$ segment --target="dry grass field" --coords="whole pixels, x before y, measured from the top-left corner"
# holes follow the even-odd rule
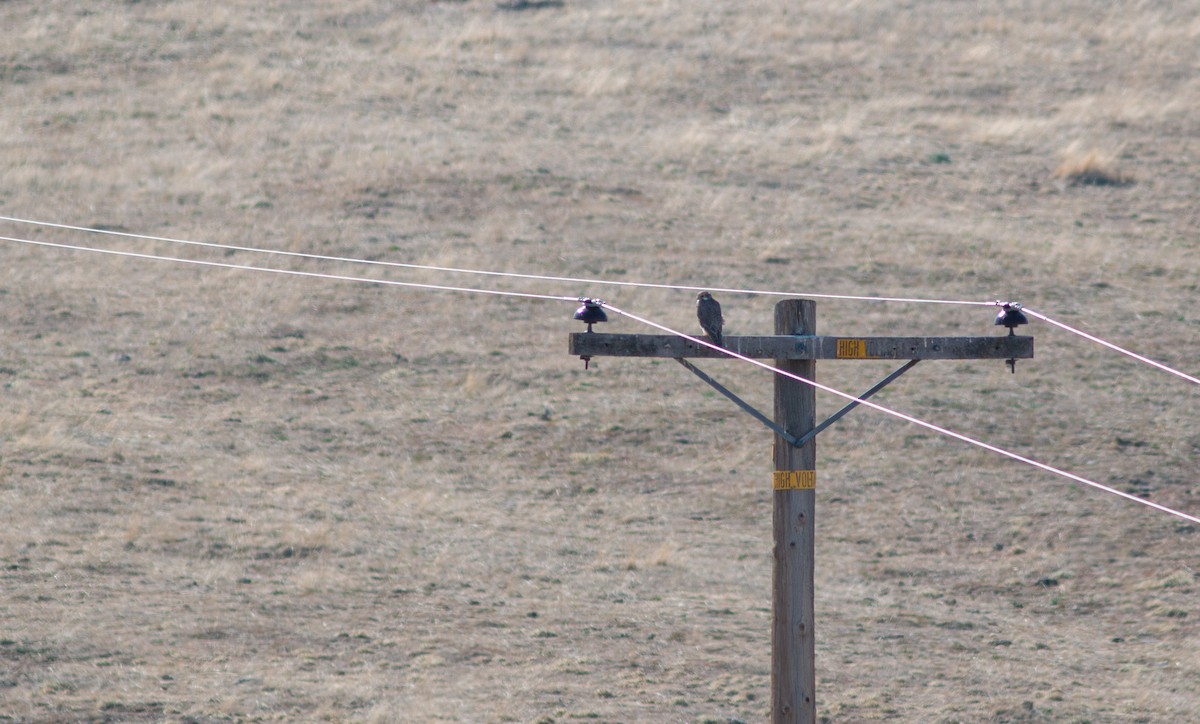
[[[267,2],[5,0],[0,3],[0,215],[151,235],[362,259],[659,283],[966,300],[1012,299],[1194,374],[1200,353],[1200,19],[1188,3],[751,0],[739,3],[572,0],[508,10],[486,0]],[[588,371],[565,351],[574,305],[184,265],[0,242],[0,718],[7,721],[756,722],[769,716],[771,434],[669,360],[596,358]],[[818,713],[827,722],[1179,722],[1200,720],[1200,533],[1196,526],[866,410],[857,410],[820,438],[816,573]],[[1001,362],[925,362],[876,398],[880,403],[1192,514],[1200,512],[1197,387],[1036,322],[1037,356],[1010,373]],[[694,292],[525,281],[249,254],[0,221],[0,235],[310,272],[602,298],[660,322],[695,331]],[[817,326],[826,334],[996,335],[992,308],[820,301]],[[774,297],[721,294],[730,334],[770,334]],[[770,373],[716,360],[700,366],[755,404],[770,409]],[[821,362],[821,382],[858,393],[894,367],[874,362]],[[602,331],[654,332],[616,317]],[[819,415],[842,402],[819,394]]]

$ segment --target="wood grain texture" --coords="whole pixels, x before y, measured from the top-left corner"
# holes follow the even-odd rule
[[[815,489],[774,490],[773,523],[774,538],[773,559],[772,683],[772,721],[778,723],[815,722],[815,654],[813,586]],[[815,426],[815,387],[781,375],[775,375],[775,422],[798,438]],[[814,335],[816,324],[815,302],[807,300],[786,300],[777,304],[775,310],[775,331],[780,335]],[[774,448],[774,467],[776,471],[816,470],[815,439],[800,447],[791,446],[776,434]],[[779,368],[800,377],[815,379],[815,360],[781,359],[776,363]]]
[[[845,337],[777,335],[773,336],[733,336],[725,338],[725,348],[744,356],[759,359],[812,360],[817,359],[843,360],[858,359],[947,359],[1028,359],[1034,357],[1033,336],[954,337]],[[569,352],[573,355],[682,358],[731,358],[721,352],[674,335],[607,334],[582,332],[569,334]]]

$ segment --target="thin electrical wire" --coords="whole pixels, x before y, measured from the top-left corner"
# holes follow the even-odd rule
[[[326,255],[188,240],[49,222],[0,215],[2,221],[137,239],[197,246],[231,251],[270,254],[325,261],[374,265],[406,269],[582,284],[692,291],[703,291],[768,296],[817,298],[830,300],[980,306],[1003,306],[1006,302],[1000,300],[990,301],[954,300],[923,298],[828,294],[812,292],[780,291],[743,288],[700,286],[624,281],[593,278],[544,275],[419,264]],[[1044,314],[1024,307],[1027,313],[1049,324],[1192,383],[1200,386],[1200,379],[1051,318]]]
[[[1047,323],[1136,360],[1181,378],[1194,384],[1200,385],[1200,378],[1190,375],[1166,365],[1078,329],[1053,319],[1040,312],[1024,307],[1023,312]]]
[[[431,290],[471,293],[544,300],[577,302],[581,299],[576,296],[561,296],[421,283],[374,279],[359,277],[263,267],[155,255],[142,253],[74,245],[4,236],[0,236],[0,240],[68,250],[90,252],[141,259],[174,262],[203,266],[333,280],[359,282],[391,286]]]
[[[1049,472],[1195,523],[1200,523],[1200,518],[1127,493],[1004,449],[822,384],[784,371],[755,359],[745,356],[616,307],[606,302],[599,302],[603,307],[633,320],[719,351],[724,354],[807,384],[816,388],[936,432]],[[304,277],[369,283],[410,288],[558,301],[577,302],[581,297],[547,295],[519,292],[405,282],[261,267],[203,260],[186,259],[119,250],[105,249],[5,236],[0,236],[0,240],[66,250],[99,253],[130,258],[181,263],[194,265]]]
[[[761,361],[740,354],[714,344],[705,339],[692,336],[618,308],[608,303],[602,303],[603,307],[633,320],[721,352],[730,357],[747,362],[782,376],[790,378],[850,401],[854,401],[878,411],[952,438],[1048,472],[1195,523],[1200,523],[1200,518],[1119,490],[1069,472],[926,421],[800,376],[792,374]]]
[[[0,215],[0,220],[66,230],[87,232],[136,239],[205,247],[230,251],[271,254],[316,260],[373,265],[418,270],[503,277],[531,280],[584,284],[691,291],[703,291],[770,296],[800,296],[835,300],[895,302],[954,305],[997,306],[1001,302],[918,298],[823,294],[819,293],[684,285],[611,280],[594,278],[557,276],[440,266],[335,256],[188,240],[40,221]]]

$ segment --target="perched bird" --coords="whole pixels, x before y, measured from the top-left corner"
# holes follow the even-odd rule
[[[723,319],[720,304],[713,298],[709,292],[705,291],[698,294],[697,299],[697,316],[701,327],[712,343],[718,346],[723,346],[723,337],[722,333]]]

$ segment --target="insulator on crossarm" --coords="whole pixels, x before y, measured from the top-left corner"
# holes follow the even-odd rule
[[[1021,310],[1022,305],[1019,303],[1006,303],[1000,303],[1001,309],[997,315],[994,322],[995,326],[1003,326],[1008,328],[1010,336],[1015,335],[1015,327],[1028,324],[1028,319]]]
[[[586,298],[582,298],[579,300],[582,304],[576,311],[573,318],[588,324],[587,332],[592,333],[592,324],[607,322],[608,320],[607,315],[603,308],[603,301]]]
[[[1015,336],[1015,327],[1027,324],[1028,320],[1026,316],[1021,310],[1021,303],[996,302],[1001,308],[995,319],[994,324],[997,326],[1003,326],[1009,329],[1009,336]],[[1005,360],[1011,372],[1015,374],[1016,358]]]
[[[593,333],[592,325],[598,323],[608,322],[607,314],[603,308],[604,301],[600,300],[587,298],[580,298],[581,305],[576,311],[574,315],[574,319],[584,322],[587,326],[586,333]],[[585,363],[585,370],[589,368],[590,356],[585,355],[580,357]]]

